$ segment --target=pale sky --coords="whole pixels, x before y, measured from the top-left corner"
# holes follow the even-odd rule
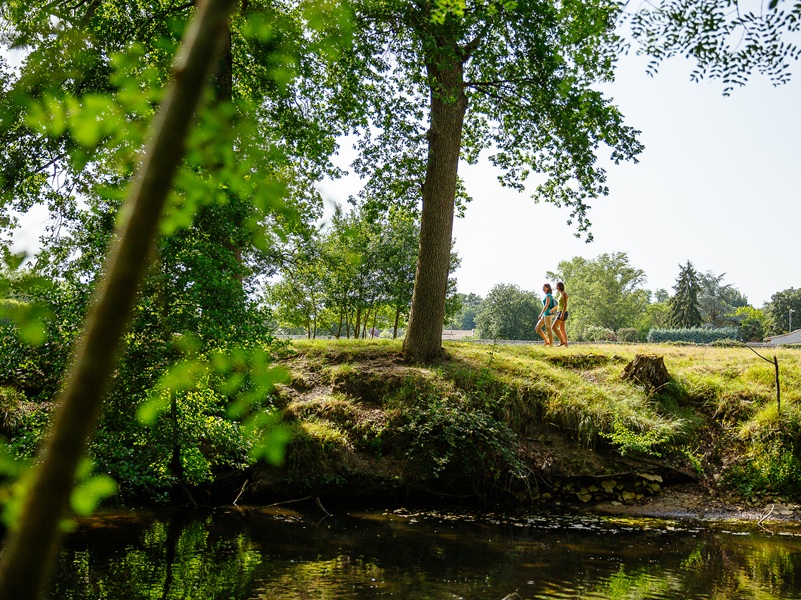
[[[465,218],[454,223],[455,247],[463,263],[456,273],[459,292],[485,295],[497,283],[514,283],[527,290],[540,290],[547,271],[555,271],[559,262],[577,256],[593,259],[601,253],[626,252],[631,265],[646,272],[648,289],[666,288],[671,294],[681,265],[689,260],[702,272],[726,273],[724,283],[733,284],[758,308],[775,292],[801,285],[799,234],[801,226],[801,151],[801,68],[795,64],[793,81],[777,88],[760,76],[724,98],[720,81],[689,82],[690,66],[680,61],[665,63],[656,77],[646,76],[644,60],[633,57],[624,59],[616,81],[607,92],[626,117],[626,123],[642,131],[640,139],[646,146],[638,164],[609,165],[608,173],[609,196],[596,201],[589,213],[595,242],[588,244],[572,236],[576,228],[566,225],[569,211],[544,204],[535,204],[525,195],[500,187],[489,164],[459,168],[475,201],[468,206]]]

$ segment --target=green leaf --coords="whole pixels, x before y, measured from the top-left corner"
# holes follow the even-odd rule
[[[168,394],[165,393],[158,396],[151,398],[143,403],[137,408],[136,415],[139,422],[146,425],[153,424],[161,413],[168,409],[170,404],[170,399]]]
[[[256,436],[257,440],[250,452],[250,457],[255,460],[263,459],[271,464],[278,465],[282,464],[284,459],[286,446],[292,437],[292,431],[289,426],[281,422],[281,415],[276,411],[258,413],[245,424],[247,430]]]
[[[111,477],[105,474],[97,474],[90,477],[73,490],[71,497],[71,506],[74,512],[81,516],[87,516],[93,513],[102,501],[114,495],[117,490],[117,484]]]

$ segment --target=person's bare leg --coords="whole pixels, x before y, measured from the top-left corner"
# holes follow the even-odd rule
[[[543,328],[546,324],[544,319],[540,319],[537,324],[535,331],[544,341],[546,346],[551,344],[543,330]]]

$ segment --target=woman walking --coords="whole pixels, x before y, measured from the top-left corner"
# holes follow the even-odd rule
[[[552,288],[550,284],[546,283],[543,287],[543,291],[545,295],[542,302],[544,306],[539,315],[536,327],[536,333],[542,337],[545,342],[545,346],[552,346],[553,342],[553,322],[555,315],[556,302],[553,297],[552,292]],[[542,331],[545,327],[545,332]]]
[[[553,326],[553,330],[560,341],[560,346],[568,346],[565,324],[569,313],[567,309],[569,295],[567,293],[563,282],[558,282],[556,286],[558,293],[557,299],[558,305],[557,314]]]

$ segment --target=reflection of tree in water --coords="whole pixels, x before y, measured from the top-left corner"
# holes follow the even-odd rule
[[[262,560],[261,555],[243,533],[230,534],[214,529],[210,514],[201,519],[190,513],[152,521],[147,524],[127,522],[122,527],[106,526],[101,530],[89,528],[71,535],[60,556],[58,571],[49,597],[61,599],[82,598],[123,600],[140,598],[183,599],[248,598],[256,568]]]
[[[711,533],[700,535],[694,548],[688,553],[671,551],[677,564],[666,561],[661,564],[638,568],[628,568],[624,565],[606,581],[596,587],[594,591],[604,597],[615,598],[656,597],[733,599],[750,598],[780,598],[797,597],[801,584],[796,575],[801,557],[796,543],[788,547],[775,538],[769,539],[748,535]]]
[[[543,597],[723,599],[800,597],[801,583],[796,577],[801,545],[795,538],[740,535],[698,528],[691,531],[572,518],[541,517],[538,522],[528,519],[437,517],[418,514],[369,513],[326,518],[268,514],[257,509],[251,511],[175,514],[170,518],[112,516],[85,522],[80,530],[69,537],[50,599],[223,599],[230,600],[323,598],[357,600],[389,595],[400,600],[445,597],[500,598],[517,589],[523,598]]]

